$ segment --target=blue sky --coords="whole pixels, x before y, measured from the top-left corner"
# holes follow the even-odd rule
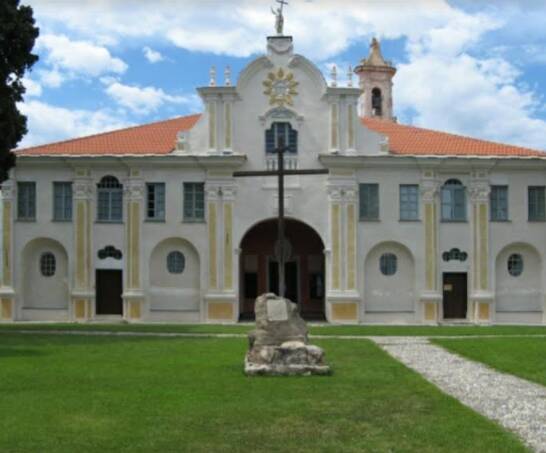
[[[293,35],[296,50],[316,63],[328,79],[331,65],[337,64],[340,84],[346,84],[348,65],[355,66],[368,52],[368,46],[373,35],[381,39],[383,52],[399,69],[394,81],[394,106],[399,122],[546,150],[546,26],[546,3],[538,0],[503,1],[385,0],[290,0],[285,19],[285,33]],[[273,33],[274,19],[270,9],[274,1],[186,0],[22,0],[33,7],[41,33],[35,48],[41,59],[26,77],[27,94],[20,108],[28,117],[29,132],[20,146],[26,146],[66,139],[201,111],[201,104],[194,88],[208,84],[210,65],[216,65],[219,83],[223,83],[225,66],[231,66],[233,83],[246,63],[265,51],[265,36]]]

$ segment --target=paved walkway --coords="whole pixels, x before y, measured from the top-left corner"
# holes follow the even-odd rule
[[[481,414],[498,422],[507,429],[513,431],[529,446],[537,452],[546,452],[546,388],[517,377],[496,371],[483,364],[471,361],[432,344],[424,337],[371,337],[371,339],[396,359],[422,375],[442,390]]]

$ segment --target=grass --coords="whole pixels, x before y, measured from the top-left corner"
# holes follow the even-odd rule
[[[326,349],[328,360],[336,372],[332,377],[290,378],[248,378],[242,374],[242,361],[246,346],[244,339],[129,337],[103,337],[24,335],[6,333],[0,336],[0,451],[5,452],[186,452],[410,452],[514,452],[527,451],[516,437],[457,402],[393,359],[369,341],[322,340],[317,343]]]
[[[546,326],[374,326],[358,325],[350,326],[322,325],[318,326],[310,324],[310,333],[317,335],[352,335],[375,336],[448,336],[489,335],[546,335]],[[104,324],[92,323],[88,324],[66,323],[14,323],[12,324],[0,324],[0,332],[23,330],[47,331],[52,330],[97,331],[142,332],[201,333],[233,333],[245,334],[254,328],[252,324],[221,325],[207,324]]]
[[[460,340],[436,339],[432,341],[437,344],[470,359],[484,363],[494,368],[546,386],[546,338],[528,338],[487,338],[467,340]]]

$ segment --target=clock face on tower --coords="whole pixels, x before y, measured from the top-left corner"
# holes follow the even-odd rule
[[[269,96],[269,104],[281,107],[288,105],[293,105],[293,97],[297,95],[296,87],[298,86],[298,82],[295,81],[292,73],[288,72],[281,68],[277,70],[269,73],[267,78],[263,83],[265,89],[264,94]]]

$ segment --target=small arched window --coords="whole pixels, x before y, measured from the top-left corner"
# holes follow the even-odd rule
[[[386,276],[390,276],[394,275],[397,271],[397,255],[390,253],[384,253],[380,258],[380,270],[382,274]]]
[[[55,255],[50,252],[46,252],[41,255],[40,260],[40,271],[43,277],[50,277],[54,275],[56,271],[56,262]]]
[[[279,146],[280,142],[283,141],[288,148],[287,152],[289,153],[296,154],[298,149],[298,131],[292,128],[290,123],[286,122],[276,122],[271,125],[271,128],[265,131],[265,137],[266,153],[274,153]]]
[[[181,252],[177,251],[173,251],[168,254],[167,259],[167,269],[169,273],[174,274],[180,274],[184,271],[185,267],[185,257]]]
[[[459,180],[455,179],[449,179],[443,186],[441,192],[441,200],[442,220],[447,221],[466,221],[466,197],[465,188]]]
[[[509,256],[507,264],[509,274],[514,277],[518,277],[522,274],[524,265],[522,256],[519,254],[513,254]]]
[[[101,180],[97,187],[98,191],[97,212],[97,220],[103,222],[122,222],[123,186],[119,183],[118,179],[112,176],[104,176]]]
[[[373,116],[382,116],[382,107],[383,101],[382,94],[380,89],[376,87],[372,89],[372,96],[371,100],[372,106],[372,112]]]

